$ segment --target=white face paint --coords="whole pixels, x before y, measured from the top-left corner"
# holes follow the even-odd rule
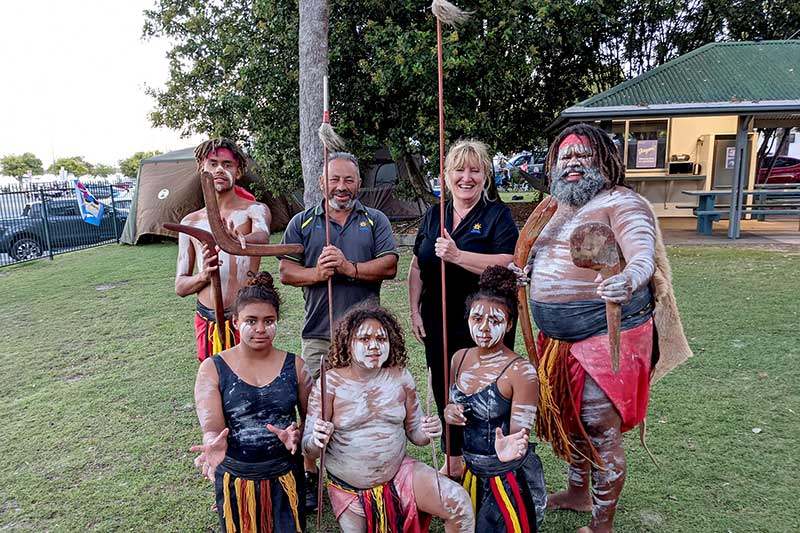
[[[470,310],[469,319],[470,333],[473,340],[477,346],[484,348],[490,348],[500,343],[508,328],[508,318],[505,310],[499,307],[492,305],[487,305],[482,301],[476,301]]]
[[[352,353],[357,363],[367,368],[372,369],[380,368],[386,361],[389,355],[389,346],[388,337],[385,329],[375,320],[370,319],[364,321],[357,329],[355,337],[352,342]]]

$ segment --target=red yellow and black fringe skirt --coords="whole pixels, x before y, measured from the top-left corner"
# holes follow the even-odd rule
[[[217,354],[238,344],[239,340],[238,331],[234,328],[230,319],[226,316],[224,323],[224,331],[219,331],[215,319],[214,311],[204,306],[198,301],[196,307],[196,312],[194,320],[197,352],[197,358],[201,362],[207,358]]]
[[[542,522],[547,502],[547,495],[542,465],[538,456],[535,452],[535,444],[530,442],[528,452],[523,458],[516,461],[505,463],[500,462],[496,456],[477,455],[464,452],[466,467],[462,485],[469,494],[475,514],[476,531],[489,531],[499,533],[536,533]]]
[[[305,531],[305,519],[304,508],[305,496],[302,457],[283,458],[261,463],[246,463],[227,457],[218,467],[215,474],[216,503],[220,521],[220,525],[222,533],[268,533],[301,532]]]

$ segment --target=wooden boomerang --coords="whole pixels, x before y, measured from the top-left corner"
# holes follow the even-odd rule
[[[225,318],[220,274],[218,268],[211,272],[212,297],[214,301],[215,321],[218,332],[223,336]],[[217,244],[213,235],[209,232],[200,228],[190,226],[181,224],[166,223],[162,226],[168,230],[183,233],[195,238],[208,246],[208,248],[216,253],[216,248]]]
[[[588,222],[575,228],[570,237],[570,251],[573,262],[576,266],[593,270],[599,272],[604,280],[621,272],[619,249],[613,232],[609,225],[599,222]],[[605,302],[608,328],[609,347],[613,373],[619,373],[621,314],[621,304]]]
[[[536,207],[530,215],[522,229],[514,251],[514,263],[520,268],[524,268],[528,262],[531,250],[540,233],[552,217],[557,209],[557,201],[551,196],[546,196]],[[518,289],[518,306],[519,322],[521,326],[526,349],[530,360],[535,366],[539,365],[535,339],[533,334],[527,288],[523,286]]]
[[[202,172],[200,179],[210,228],[217,245],[224,251],[231,255],[242,256],[276,256],[293,254],[298,255],[303,253],[304,249],[301,244],[248,244],[244,249],[238,240],[231,237],[227,231],[220,215],[216,192],[213,185],[213,175],[208,172]]]

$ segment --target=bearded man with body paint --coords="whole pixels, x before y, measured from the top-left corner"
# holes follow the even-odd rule
[[[208,357],[239,343],[238,332],[231,326],[229,309],[233,302],[239,289],[245,284],[248,272],[258,272],[261,258],[257,256],[232,256],[223,251],[210,249],[204,244],[185,234],[180,232],[175,285],[176,295],[183,297],[197,293],[197,304],[194,324],[197,348],[197,359],[202,362]],[[243,248],[248,244],[266,244],[269,240],[270,211],[265,205],[254,201],[253,197],[245,190],[237,186],[236,182],[245,174],[247,158],[238,145],[229,139],[219,138],[200,143],[195,152],[199,172],[210,172],[214,177],[214,186],[221,215],[230,234],[240,242]],[[226,332],[218,332],[215,323],[213,294],[211,284],[211,273],[218,269],[221,279]],[[180,223],[210,231],[206,208],[187,214]]]
[[[612,531],[614,516],[627,472],[622,433],[645,421],[651,382],[691,355],[680,323],[672,290],[669,266],[655,215],[646,199],[624,186],[624,171],[618,152],[607,133],[593,126],[579,124],[566,128],[551,145],[546,162],[551,192],[559,205],[532,248],[531,297],[532,316],[538,328],[540,397],[537,418],[537,435],[551,444],[555,453],[569,463],[568,489],[549,496],[548,508],[592,512],[590,524],[578,531],[583,533]],[[601,222],[611,227],[625,262],[621,272],[604,280],[592,270],[575,266],[570,255],[570,236],[576,227],[587,222]],[[612,371],[605,312],[606,301],[622,305],[622,317],[619,373]]]
[[[347,313],[336,328],[329,358],[331,368],[327,371],[326,412],[331,421],[321,420],[321,396],[319,379],[312,391],[302,443],[307,456],[316,457],[326,448],[326,468],[329,476],[328,491],[333,509],[342,530],[347,533],[364,532],[420,532],[428,530],[427,515],[437,516],[444,520],[446,532],[474,532],[474,516],[467,493],[455,482],[405,454],[408,440],[416,445],[426,446],[443,432],[438,416],[425,416],[420,406],[413,377],[406,367],[407,357],[401,329],[394,315],[380,307],[356,307]]]

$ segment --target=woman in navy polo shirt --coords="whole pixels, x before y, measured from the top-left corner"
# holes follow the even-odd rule
[[[512,260],[518,234],[510,209],[503,203],[489,198],[488,194],[493,174],[487,146],[481,142],[473,140],[462,140],[451,146],[445,161],[445,182],[449,199],[446,203],[445,214],[446,237],[440,238],[440,206],[432,206],[426,213],[418,230],[408,280],[412,330],[415,337],[425,345],[427,364],[431,371],[434,394],[440,417],[447,402],[444,380],[444,367],[442,353],[442,326],[440,260],[445,260],[449,359],[457,350],[474,346],[469,332],[465,306],[467,297],[478,290],[479,275],[490,265],[507,266]],[[463,469],[461,428],[451,426],[451,475],[460,476]],[[515,327],[506,335],[505,344],[513,350]]]

